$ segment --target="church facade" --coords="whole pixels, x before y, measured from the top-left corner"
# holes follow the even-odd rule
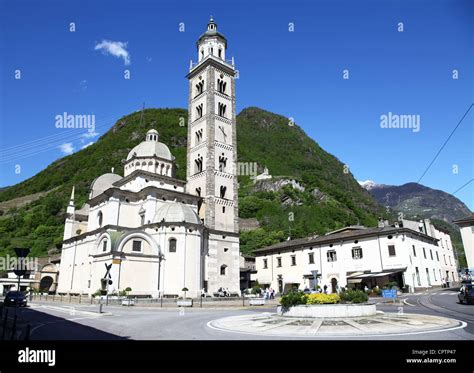
[[[187,76],[189,83],[187,157],[187,181],[175,179],[175,159],[166,145],[160,142],[158,131],[148,130],[145,140],[130,151],[125,162],[123,177],[112,172],[100,176],[93,181],[87,203],[80,210],[74,207],[74,189],[67,210],[57,292],[67,294],[93,294],[100,288],[102,277],[110,280],[109,293],[131,288],[131,294],[156,297],[167,296],[182,296],[184,287],[188,296],[200,296],[202,288],[211,293],[223,287],[232,292],[239,292],[239,254],[235,92],[236,71],[233,63],[225,59],[227,40],[217,29],[217,25],[211,17],[206,32],[197,40],[198,62],[191,65]]]

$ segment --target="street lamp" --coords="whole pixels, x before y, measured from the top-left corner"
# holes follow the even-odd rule
[[[14,248],[14,250],[17,256],[18,260],[16,267],[13,272],[18,276],[18,285],[17,290],[19,296],[20,294],[20,284],[21,276],[23,276],[27,273],[27,269],[25,264],[24,261],[25,257],[29,254],[31,250],[28,248]],[[17,303],[15,309],[15,317],[17,313],[17,309],[19,306],[19,299],[17,298],[18,299],[16,303]]]

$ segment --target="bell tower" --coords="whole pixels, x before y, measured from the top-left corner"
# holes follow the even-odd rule
[[[217,29],[217,25],[211,16],[207,29],[200,37],[197,42],[198,62],[190,64],[190,70],[187,76],[189,83],[188,118],[187,167],[187,193],[198,195],[204,198],[199,210],[199,214],[206,227],[214,230],[238,233],[237,174],[235,89],[235,79],[236,73],[234,62],[226,60],[227,39]]]

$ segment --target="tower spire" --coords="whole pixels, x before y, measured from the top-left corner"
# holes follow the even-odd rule
[[[74,205],[75,191],[75,185],[73,185],[72,191],[71,193],[69,205]]]

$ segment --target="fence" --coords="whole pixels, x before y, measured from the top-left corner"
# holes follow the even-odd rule
[[[158,298],[122,297],[112,296],[92,297],[88,295],[48,295],[36,294],[29,297],[30,301],[49,302],[53,302],[82,305],[135,305],[157,307],[177,307],[178,298]],[[212,307],[244,307],[249,306],[249,300],[253,298],[241,297],[201,297],[193,299],[192,306],[196,308]],[[277,304],[276,300],[271,301],[267,300],[267,304]]]

